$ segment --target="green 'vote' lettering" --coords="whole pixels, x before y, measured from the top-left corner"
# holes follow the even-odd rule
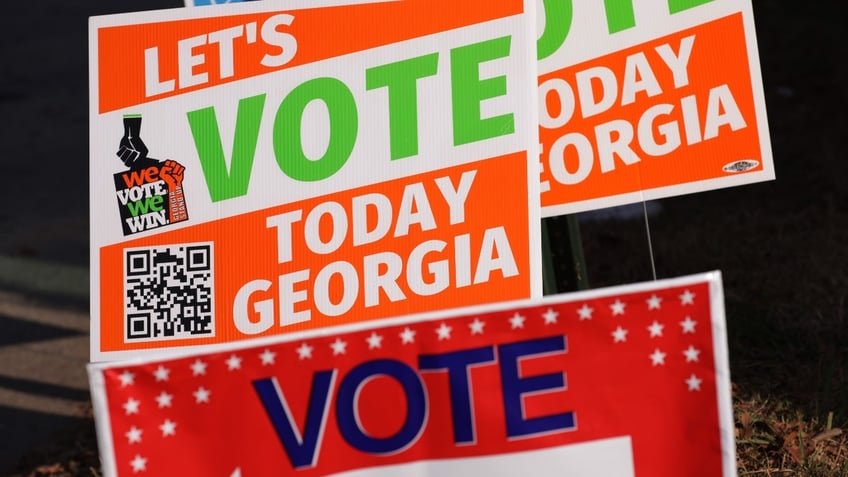
[[[334,175],[346,164],[355,147],[359,130],[359,114],[355,95],[345,83],[335,78],[321,77],[304,81],[285,96],[274,113],[271,142],[276,162],[281,172],[291,179],[302,182],[321,181]],[[267,95],[261,94],[239,100],[235,123],[233,146],[228,162],[222,144],[221,133],[214,106],[188,112],[187,117],[211,200],[215,202],[243,196],[248,191]],[[451,106],[454,145],[457,146],[515,133],[514,114],[508,113],[486,118],[481,117],[481,102],[508,94],[506,76],[502,75],[480,79],[480,63],[510,56],[511,37],[506,36],[455,48],[450,51]],[[388,101],[389,143],[390,159],[394,160],[417,155],[419,138],[418,103],[419,80],[438,74],[438,52],[371,68],[365,70],[366,92],[386,88]],[[309,158],[304,151],[302,136],[304,111],[314,101],[324,102],[329,121],[329,136],[327,149],[321,158]]]

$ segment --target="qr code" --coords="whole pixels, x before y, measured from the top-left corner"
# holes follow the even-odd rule
[[[156,341],[200,337],[210,337],[215,336],[213,292],[213,263],[214,249],[212,243],[193,243],[158,247],[126,249],[124,262],[125,342]]]

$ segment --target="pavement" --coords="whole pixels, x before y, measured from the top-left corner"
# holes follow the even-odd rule
[[[89,405],[90,397],[85,366],[89,355],[88,268],[18,258],[0,257],[0,374],[0,472],[15,465],[24,453],[48,444],[56,433],[90,419]]]

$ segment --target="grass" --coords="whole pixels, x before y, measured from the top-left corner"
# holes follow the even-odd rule
[[[737,396],[734,400],[736,423],[737,464],[739,476],[776,476],[835,477],[848,476],[848,435],[833,424],[833,413],[828,413],[828,419],[823,423],[814,418],[807,418],[786,401],[771,401],[760,396],[742,398]]]

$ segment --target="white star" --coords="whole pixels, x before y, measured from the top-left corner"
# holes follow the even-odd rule
[[[625,311],[625,303],[621,302],[618,298],[614,303],[610,305],[610,306],[613,316],[618,315],[623,315]]]
[[[594,309],[590,307],[584,303],[581,308],[578,309],[579,318],[581,321],[586,320],[591,320]]]
[[[169,377],[170,370],[161,365],[154,371],[154,375],[157,382],[164,381],[168,381]]]
[[[304,342],[296,350],[296,351],[300,360],[308,359],[312,358],[313,347]]]
[[[546,325],[549,324],[556,324],[557,322],[557,318],[559,313],[554,310],[550,307],[543,315],[544,321]]]
[[[196,400],[196,403],[208,403],[211,392],[203,387],[201,385],[193,394]]]
[[[612,334],[615,343],[621,342],[625,342],[628,331],[620,326],[618,326],[614,332]]]
[[[176,423],[170,420],[171,419],[167,419],[158,427],[162,432],[163,437],[176,435],[175,434]]]
[[[649,310],[654,309],[660,309],[661,307],[661,303],[662,299],[654,294],[647,300],[646,301],[648,305]]]
[[[408,327],[405,327],[403,331],[398,335],[401,339],[403,344],[413,343],[414,341],[416,332]]]
[[[452,327],[443,322],[439,327],[435,330],[438,336],[438,340],[446,340],[451,338]]]
[[[227,360],[226,362],[228,370],[232,371],[241,368],[242,358],[234,354],[232,354]]]
[[[470,331],[472,335],[479,334],[483,334],[484,330],[485,322],[481,321],[479,318],[475,318],[475,320],[469,324]]]
[[[516,312],[509,320],[512,329],[524,328],[525,317]]]
[[[369,349],[381,348],[381,342],[382,344],[383,337],[375,332],[372,332],[366,339]]]
[[[136,400],[132,398],[129,398],[126,403],[123,404],[123,408],[124,408],[127,415],[136,414],[139,412],[140,401]]]
[[[347,343],[339,338],[337,338],[333,343],[329,344],[333,351],[334,356],[346,353],[346,349]]]
[[[663,365],[665,364],[665,358],[667,354],[663,352],[658,349],[654,349],[656,350],[649,356],[652,362],[652,366]]]
[[[141,436],[143,431],[134,426],[125,434],[130,444],[131,443],[140,443],[142,439]]]
[[[267,365],[271,365],[275,363],[276,352],[271,351],[271,350],[266,348],[259,356],[261,360],[261,364],[264,366]]]
[[[654,321],[647,329],[649,330],[650,336],[651,338],[655,337],[662,336],[664,325],[661,324],[656,321]]]
[[[125,371],[118,376],[121,383],[121,387],[123,387],[134,384],[135,375],[126,369]]]
[[[694,304],[694,300],[695,294],[690,291],[689,289],[685,290],[683,294],[679,295],[680,301],[681,301],[681,305],[692,305]]]
[[[159,408],[171,407],[173,397],[174,396],[163,391],[155,398],[157,402]]]
[[[687,363],[690,362],[698,362],[699,358],[700,350],[695,348],[691,345],[687,349],[683,351]]]
[[[698,390],[700,390],[701,386],[702,380],[697,377],[693,374],[686,380],[685,381],[686,383],[689,391]]]
[[[207,364],[199,359],[197,359],[190,365],[191,369],[194,376],[205,375],[206,373]]]
[[[134,459],[130,463],[134,472],[138,472],[146,470],[147,459],[137,454]]]
[[[681,324],[683,334],[691,333],[695,333],[695,326],[697,325],[697,321],[692,320],[688,315],[685,320],[679,323]]]

